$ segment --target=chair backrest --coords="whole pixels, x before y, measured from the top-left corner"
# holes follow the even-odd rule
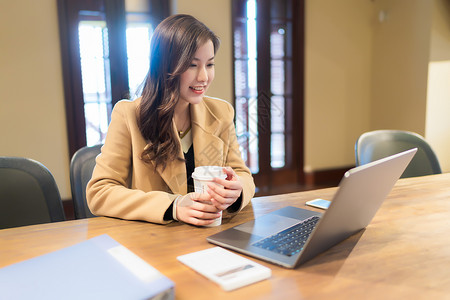
[[[74,214],[76,219],[95,217],[91,212],[88,207],[86,199],[86,188],[87,184],[92,177],[92,173],[96,163],[95,160],[99,153],[100,155],[102,144],[88,147],[84,147],[78,150],[73,156],[71,160],[70,171],[70,176],[72,196],[74,207]]]
[[[19,157],[10,157],[0,156],[0,229],[29,225],[39,224],[51,222],[64,221],[65,217],[59,191],[53,176],[47,168],[41,163],[31,159]]]
[[[356,142],[355,147],[356,165],[359,166],[384,157],[406,150],[413,148],[418,148],[418,151],[402,175],[402,178],[428,175],[433,174],[438,174],[442,173],[438,158],[433,150],[423,137],[416,133],[399,130],[374,130],[376,131],[367,132],[361,135]]]

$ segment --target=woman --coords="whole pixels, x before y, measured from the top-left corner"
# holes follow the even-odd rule
[[[153,34],[151,45],[151,63],[141,97],[133,101],[120,101],[114,107],[108,132],[101,154],[97,158],[92,178],[87,187],[87,199],[89,207],[94,214],[133,220],[141,220],[164,224],[176,220],[199,226],[211,225],[223,210],[224,216],[235,214],[248,204],[254,194],[254,183],[250,172],[241,158],[233,122],[234,110],[226,101],[204,96],[214,77],[214,58],[220,42],[211,30],[190,15],[174,15],[162,21]],[[227,179],[214,178],[219,185],[211,184],[207,194],[193,193],[191,174],[197,166],[222,166]]]

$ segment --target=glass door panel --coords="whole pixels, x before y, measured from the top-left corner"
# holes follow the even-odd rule
[[[86,131],[86,144],[89,146],[104,143],[112,109],[111,84],[111,75],[108,42],[108,29],[104,14],[100,12],[86,11],[80,11],[80,21],[78,27],[78,31],[80,51],[80,59]],[[126,33],[127,45],[128,78],[130,93],[130,100],[139,96],[141,87],[149,68],[149,57],[150,41],[153,29],[149,21],[144,21],[149,17],[133,13],[128,19]]]
[[[298,48],[303,42],[301,22],[297,17],[302,16],[304,1],[280,0],[233,0],[233,8],[234,84],[236,116],[236,127],[243,157],[247,165],[253,173],[258,188],[269,189],[273,186],[284,184],[298,184],[303,177],[302,138],[302,108],[303,86],[301,82],[293,83],[294,74],[298,80],[302,71],[300,63],[302,59],[291,55],[296,52],[302,53]]]
[[[144,81],[148,71],[150,62],[150,40],[154,30],[149,19],[149,14],[145,13],[127,13],[127,27],[126,31],[127,47],[128,74],[130,95],[130,99],[134,99],[140,96]]]
[[[258,96],[257,87],[257,57],[256,40],[257,36],[256,23],[256,1],[249,0],[239,6],[240,10],[241,15],[237,19],[234,29],[234,52],[235,60],[234,65],[235,85],[236,107],[236,128],[239,142],[241,146],[241,151],[243,158],[247,165],[253,173],[259,173],[259,158],[258,151],[259,147],[258,132],[258,117],[257,100]]]
[[[110,74],[110,68],[108,42],[108,32],[104,18],[104,14],[97,12],[92,12],[80,11],[80,20],[78,27],[81,71],[84,106],[86,130],[86,144],[90,146],[103,143],[105,138],[112,106]],[[95,21],[89,20],[93,18],[104,19]]]

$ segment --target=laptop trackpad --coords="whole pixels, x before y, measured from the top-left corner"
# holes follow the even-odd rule
[[[243,231],[251,234],[260,236],[265,237],[272,235],[300,222],[300,220],[274,214],[269,214],[261,217],[257,218],[252,222],[247,222],[238,226],[234,227],[234,229]]]

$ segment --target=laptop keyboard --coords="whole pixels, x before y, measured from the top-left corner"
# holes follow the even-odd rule
[[[282,254],[287,256],[291,256],[296,254],[301,251],[309,236],[316,225],[320,218],[317,216],[312,216],[304,221],[286,229],[274,235],[268,237],[264,239],[253,244],[253,246],[259,247],[264,249]]]

